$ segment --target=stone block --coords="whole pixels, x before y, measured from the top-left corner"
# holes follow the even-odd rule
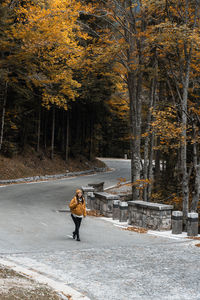
[[[159,230],[167,230],[171,229],[171,218],[169,219],[162,220],[161,224],[159,224],[158,229]]]
[[[172,220],[171,218],[172,226],[172,234],[180,234],[182,233],[183,225],[183,213],[180,211],[173,211],[172,214]]]
[[[95,192],[102,192],[104,189],[104,182],[99,182],[101,183],[89,183],[88,186],[93,187]]]
[[[94,192],[94,188],[90,186],[82,186],[81,188],[83,192],[83,193]]]
[[[119,220],[120,216],[119,203],[121,201],[117,200],[113,200],[113,220]]]
[[[99,212],[107,217],[112,217],[113,207],[113,200],[119,200],[119,196],[117,195],[110,194],[105,192],[94,192],[95,198],[95,209],[101,211]]]
[[[96,209],[95,208],[95,198],[94,194],[92,195],[88,195],[88,208],[92,210]]]
[[[120,212],[120,216],[119,221],[122,222],[127,222],[128,216],[128,203],[126,202],[120,202],[119,205]]]
[[[130,224],[147,228],[150,228],[154,230],[170,230],[171,228],[171,212],[174,206],[170,205],[165,205],[157,203],[154,203],[142,201],[136,201],[138,200],[134,201],[128,201],[129,211],[129,224]]]
[[[190,236],[197,236],[198,234],[198,213],[188,213],[187,224],[187,235]]]
[[[90,203],[87,202],[90,202],[89,195],[89,194],[94,192],[94,188],[87,186],[82,186],[81,188],[83,192],[83,193],[86,203],[87,208],[90,208]]]

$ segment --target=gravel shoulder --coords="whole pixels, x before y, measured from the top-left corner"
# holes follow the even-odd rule
[[[13,300],[17,299],[24,300],[30,299],[31,300],[37,299],[38,300],[58,300],[62,299],[58,294],[46,286],[38,283],[34,281],[29,278],[22,275],[12,270],[1,265],[0,266],[0,299],[3,300]]]

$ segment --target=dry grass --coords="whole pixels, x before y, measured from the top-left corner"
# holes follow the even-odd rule
[[[48,154],[46,155],[43,153],[37,153],[34,149],[30,148],[20,155],[17,155],[12,158],[7,158],[0,154],[0,169],[1,171],[0,176],[0,180],[5,180],[36,176],[52,175],[57,174],[62,174],[67,172],[65,171],[73,172],[87,170],[92,169],[95,167],[105,167],[104,163],[98,160],[88,161],[85,157],[80,157],[76,159],[70,159],[67,164],[59,154],[55,154],[53,160],[50,159]]]
[[[38,300],[61,300],[61,297],[51,289],[44,285],[39,284],[30,279],[27,278],[21,275],[10,269],[0,266],[0,299],[3,300],[16,300],[14,299],[26,300],[28,299],[33,300],[37,299]],[[72,298],[67,298],[70,299]]]
[[[87,216],[101,217],[103,217],[103,215],[101,214],[99,214],[101,213],[95,210],[89,210],[91,211],[87,211]]]
[[[200,243],[195,245],[196,247],[200,247]]]
[[[125,230],[131,231],[139,233],[146,233],[149,231],[147,229],[139,227],[127,227],[129,228],[125,228]]]
[[[187,237],[188,239],[199,240],[200,240],[200,237],[194,237],[196,236],[192,237]]]

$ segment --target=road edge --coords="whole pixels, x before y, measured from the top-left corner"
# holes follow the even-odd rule
[[[23,183],[40,182],[51,180],[66,179],[73,177],[74,177],[99,173],[109,172],[111,170],[107,167],[103,168],[97,168],[89,170],[77,172],[71,172],[64,174],[49,175],[39,176],[28,177],[15,179],[5,180],[0,180],[0,185],[4,185],[17,184]]]
[[[22,265],[17,264],[14,262],[0,258],[0,264],[15,271],[23,276],[24,276],[41,284],[46,285],[59,294],[62,295],[64,299],[69,299],[69,295],[71,300],[89,300],[91,299],[84,295],[72,288],[66,285],[65,283],[59,282],[40,273],[39,273],[35,270],[31,269],[31,270],[21,266]]]

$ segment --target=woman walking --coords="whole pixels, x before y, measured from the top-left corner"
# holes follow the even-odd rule
[[[82,190],[78,189],[77,191],[76,189],[76,194],[74,198],[71,201],[69,205],[70,210],[71,212],[71,216],[75,224],[75,230],[73,233],[73,239],[78,238],[75,240],[80,241],[79,231],[81,223],[83,217],[86,217],[86,209],[85,200],[83,196]]]

